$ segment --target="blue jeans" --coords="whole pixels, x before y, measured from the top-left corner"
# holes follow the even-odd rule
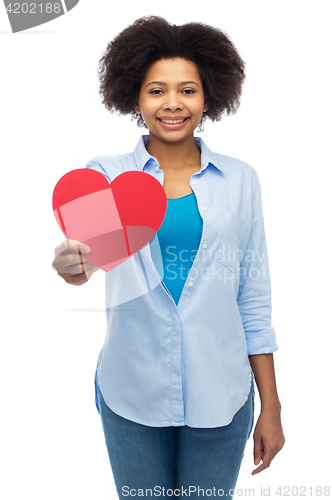
[[[170,427],[151,427],[133,422],[114,413],[106,404],[101,393],[99,391],[99,404],[106,445],[118,495],[121,500],[128,496],[130,500],[134,496],[141,498],[162,497],[189,497],[194,498],[209,496],[232,498],[239,472],[250,430],[252,415],[252,388],[246,403],[235,415],[231,423],[225,426],[214,428],[194,428],[186,426]]]

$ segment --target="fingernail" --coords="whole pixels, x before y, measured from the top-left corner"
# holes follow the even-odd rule
[[[92,250],[86,245],[84,245],[84,252],[89,252]]]
[[[258,465],[259,461],[260,460],[256,458],[255,460],[254,458],[254,464],[257,465]]]

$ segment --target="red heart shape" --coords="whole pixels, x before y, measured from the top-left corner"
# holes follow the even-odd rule
[[[152,175],[139,171],[130,171],[122,173],[109,183],[104,175],[94,170],[85,168],[71,171],[63,176],[55,186],[53,194],[53,210],[57,221],[61,229],[67,238],[76,240],[86,244],[92,249],[86,256],[91,263],[107,272],[119,265],[141,249],[153,238],[163,221],[167,206],[167,200],[165,192],[161,184]]]

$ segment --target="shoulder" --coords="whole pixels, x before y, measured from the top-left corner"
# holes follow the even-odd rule
[[[234,178],[241,178],[252,179],[257,177],[257,173],[254,167],[248,163],[240,159],[222,154],[218,153],[214,153],[215,157],[216,157],[216,161],[222,172],[223,172],[228,176]]]
[[[110,156],[111,155],[101,156],[96,156],[86,164],[86,168],[90,168],[95,170],[103,174],[108,180],[110,183],[116,177],[122,173],[129,170],[136,170],[136,164],[134,154],[133,152],[128,152],[130,153],[121,154]]]
[[[206,163],[209,162],[211,163],[223,174],[224,178],[234,182],[237,181],[243,180],[247,181],[251,179],[257,178],[257,173],[254,167],[253,167],[248,163],[238,158],[233,157],[223,154],[211,151],[201,139],[201,150],[204,157]]]
[[[213,153],[213,160],[210,162],[217,168],[215,169],[230,193],[233,193],[244,198],[248,195],[252,196],[260,186],[258,175],[256,170],[253,166],[246,162],[237,158],[218,153]]]

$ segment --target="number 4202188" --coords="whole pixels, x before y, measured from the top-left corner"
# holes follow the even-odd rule
[[[46,5],[41,3],[40,4],[32,3],[11,3],[6,8],[7,12],[12,14],[17,13],[21,13],[25,14],[27,13],[31,14],[42,13],[50,13],[48,14],[54,13],[56,14],[61,13],[61,3],[46,3]]]

